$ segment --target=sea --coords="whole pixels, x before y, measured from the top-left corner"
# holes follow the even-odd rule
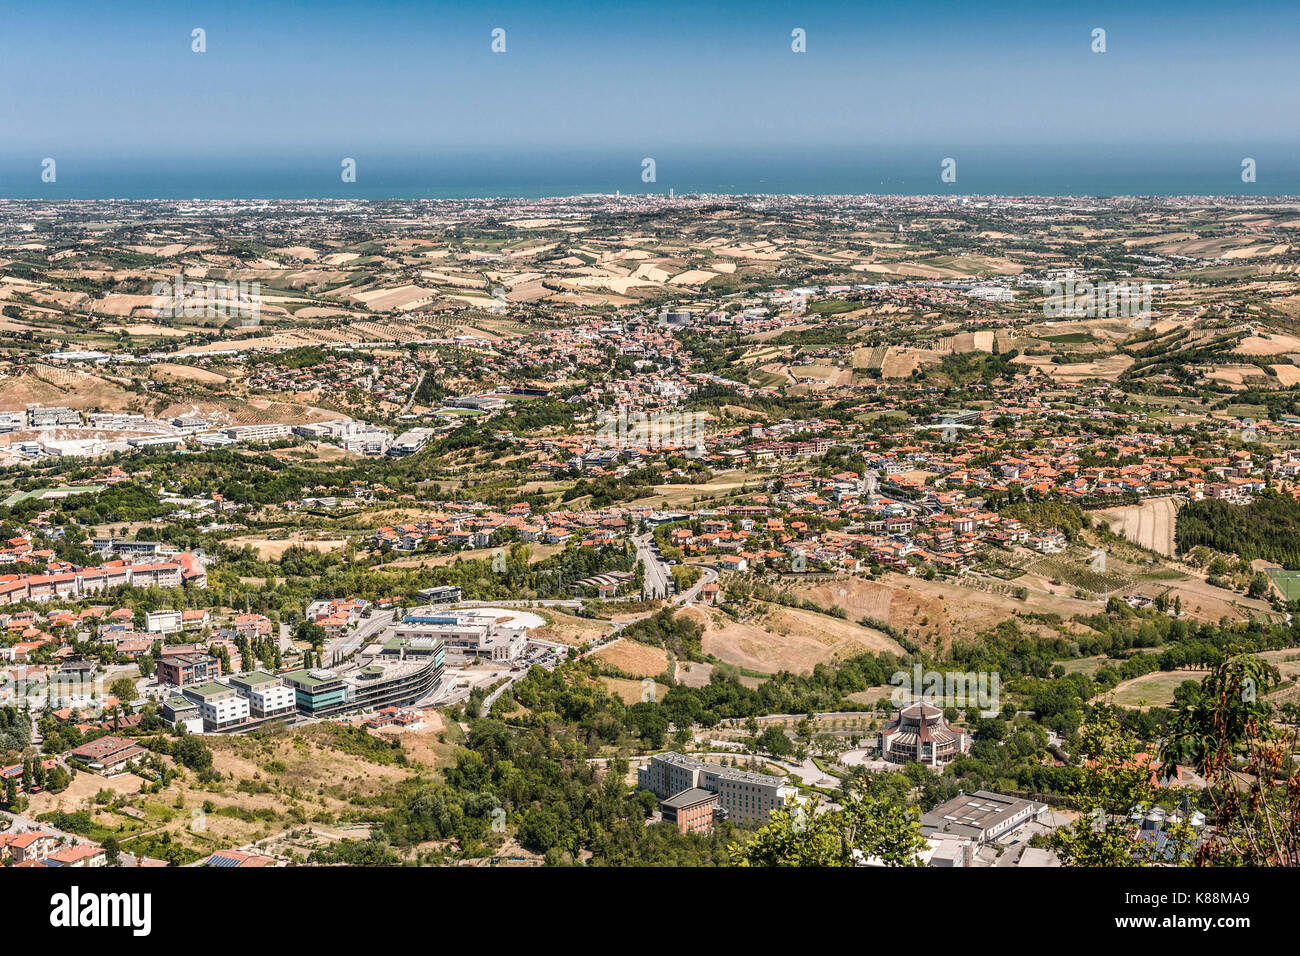
[[[912,147],[816,148],[801,144],[784,149],[504,148],[387,151],[380,149],[269,153],[263,155],[165,152],[126,156],[79,150],[48,155],[0,153],[0,200],[401,199],[543,198],[592,194],[759,195],[900,195],[1156,197],[1181,196],[1300,197],[1300,147],[1223,145],[1161,146],[1096,145],[974,148]]]

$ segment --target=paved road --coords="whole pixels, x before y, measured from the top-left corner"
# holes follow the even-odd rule
[[[579,609],[585,602],[581,599],[538,599],[534,600],[506,600],[484,601],[462,601],[446,606],[452,609],[483,607],[519,607],[525,609],[532,606],[561,607]]]
[[[331,666],[337,654],[341,660],[361,648],[365,641],[393,623],[394,610],[373,611],[370,617],[362,619],[355,630],[350,630],[341,638],[327,640],[322,649],[322,662],[324,666]]]
[[[823,718],[855,718],[865,720],[871,719],[872,711],[832,711],[822,712],[814,712],[814,717]],[[797,721],[806,717],[806,712],[796,714],[773,714],[758,716],[754,718],[760,725],[767,723]],[[743,727],[749,718],[723,718],[718,725],[729,729]]]
[[[703,587],[717,579],[718,573],[717,569],[708,565],[701,565],[703,572],[699,580],[686,591],[674,598],[674,602],[684,605],[690,604],[697,600]]]
[[[527,673],[527,669],[517,672],[512,672],[502,684],[485,698],[479,712],[484,715],[490,714],[492,707],[496,701],[502,694],[513,686],[513,683],[523,677]]]
[[[670,572],[668,566],[657,557],[652,547],[652,535],[639,536],[633,535],[632,540],[637,550],[637,559],[644,567],[644,591],[648,599],[668,598]]]
[[[424,381],[428,374],[428,370],[424,370],[418,378],[407,399],[398,414],[399,417],[408,413],[413,405],[420,389]]]

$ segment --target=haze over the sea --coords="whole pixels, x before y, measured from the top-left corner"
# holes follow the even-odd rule
[[[703,4],[674,0],[454,3],[449,0],[176,3],[138,0],[99,5],[52,0],[0,38],[0,197],[144,198],[536,196],[599,192],[1072,194],[1077,195],[1300,194],[1300,16],[1293,0],[1094,2],[835,0],[805,5],[749,0]],[[943,159],[956,160],[956,182],[939,179]],[[340,163],[356,160],[356,182],[342,181]],[[641,180],[644,159],[655,160],[654,183]],[[1256,160],[1254,182],[1241,179],[1245,159]]]
[[[180,157],[101,158],[71,154],[59,161],[57,182],[41,183],[39,159],[0,157],[0,199],[413,199],[568,196],[589,193],[656,194],[783,194],[1171,196],[1175,195],[1300,196],[1300,153],[1277,148],[1256,150],[1257,182],[1243,183],[1239,159],[1226,147],[1148,148],[1140,150],[1044,149],[1035,154],[994,148],[973,150],[957,155],[957,182],[941,182],[941,153],[902,150],[895,154],[812,149],[795,154],[756,150],[712,155],[674,150],[656,156],[656,182],[642,181],[642,157],[632,151],[564,154],[550,151],[434,154],[406,157],[356,155],[357,181],[342,182],[339,158],[322,155],[291,158]]]

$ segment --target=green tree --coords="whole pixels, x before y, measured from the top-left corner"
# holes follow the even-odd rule
[[[816,814],[811,803],[800,802],[774,810],[768,823],[746,844],[733,843],[729,848],[733,863],[739,866],[792,866],[807,867],[854,866],[866,861],[878,861],[887,866],[920,866],[920,854],[927,846],[915,810],[886,796],[853,792],[843,797],[840,808]]]
[[[757,738],[757,745],[760,749],[777,756],[789,755],[793,752],[794,748],[792,743],[782,727],[773,723]]]
[[[830,814],[814,814],[810,806],[795,804],[774,809],[767,824],[746,844],[732,844],[729,849],[734,865],[748,867],[828,867],[845,865],[840,827]]]
[[[1080,815],[1070,826],[1060,828],[1051,835],[1050,844],[1064,865],[1083,867],[1133,867],[1153,863],[1156,848],[1153,842],[1138,840],[1128,819],[1133,808],[1153,805],[1158,799],[1158,789],[1153,782],[1151,762],[1137,758],[1137,742],[1134,734],[1122,729],[1115,708],[1099,705],[1089,712],[1079,730],[1080,751],[1083,757],[1082,776],[1072,789],[1073,807]],[[1188,835],[1182,827],[1171,827],[1169,835],[1174,841],[1174,859],[1187,863]]]
[[[1297,731],[1277,727],[1267,695],[1282,680],[1276,668],[1251,654],[1233,654],[1218,662],[1200,684],[1199,693],[1185,695],[1169,729],[1161,757],[1168,762],[1190,764],[1208,782],[1205,794],[1213,805],[1214,835],[1198,846],[1194,862],[1199,865],[1292,866],[1300,864],[1300,773],[1292,757],[1297,748]]]
[[[125,704],[128,704],[137,697],[135,681],[127,677],[121,677],[114,680],[110,686],[110,694]]]

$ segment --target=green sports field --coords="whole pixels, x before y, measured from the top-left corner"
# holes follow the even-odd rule
[[[1279,569],[1269,569],[1268,573],[1273,582],[1279,589],[1288,603],[1300,599],[1300,571],[1294,571]]]

